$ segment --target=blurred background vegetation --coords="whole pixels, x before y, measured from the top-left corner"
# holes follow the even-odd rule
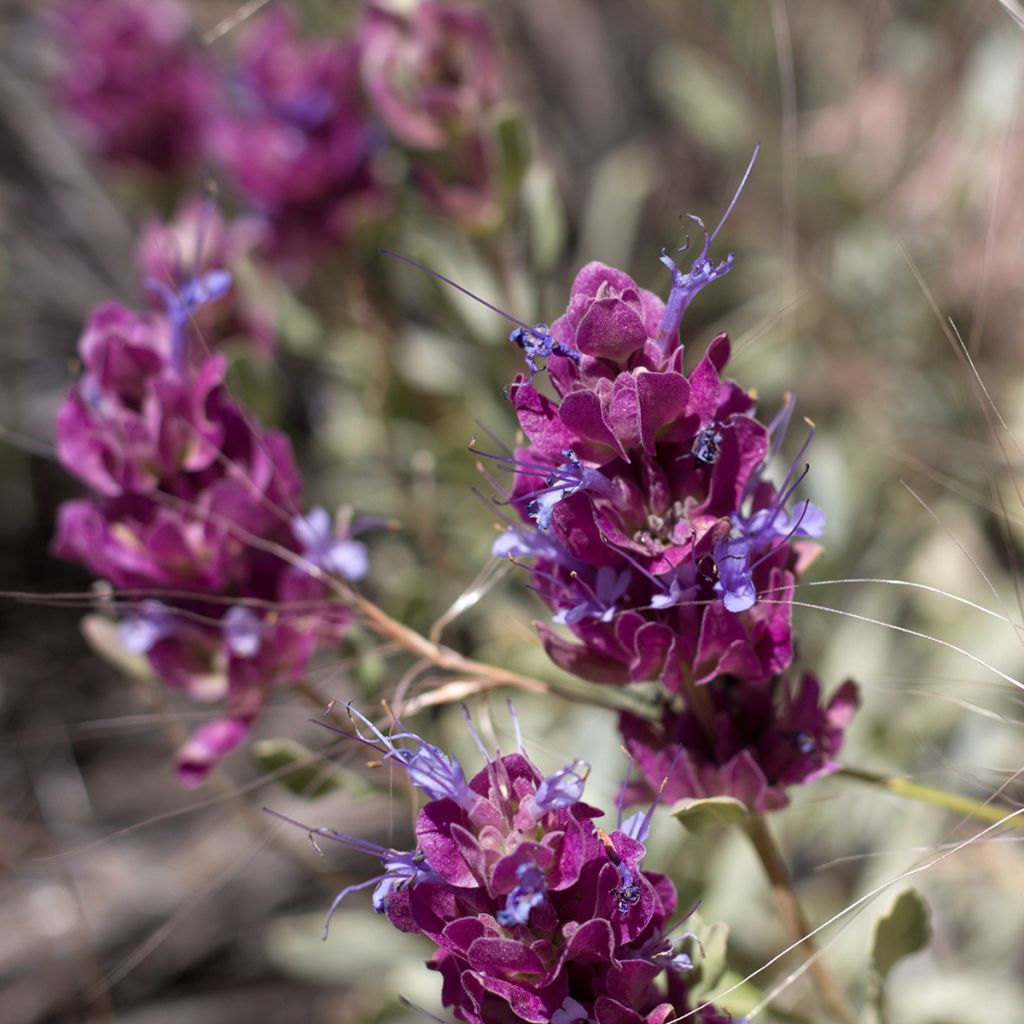
[[[238,358],[234,383],[259,412],[295,438],[311,502],[394,517],[401,528],[372,541],[371,595],[400,620],[426,631],[487,565],[495,512],[473,492],[488,489],[466,447],[473,436],[514,440],[514,423],[501,389],[522,365],[502,320],[409,267],[373,253],[378,242],[420,259],[528,322],[554,319],[564,308],[574,270],[591,259],[622,266],[653,291],[668,290],[659,250],[683,244],[688,211],[718,221],[758,140],[763,146],[752,178],[718,242],[737,256],[733,273],[703,293],[688,314],[684,333],[691,359],[721,329],[737,344],[731,373],[773,412],[787,389],[817,426],[806,493],[828,512],[827,552],[811,580],[903,579],[923,586],[853,582],[801,587],[797,599],[829,610],[797,609],[801,661],[832,687],[852,675],[865,697],[843,760],[976,796],[1021,801],[1021,690],[947,644],[1016,677],[1024,676],[1019,599],[1024,513],[1019,487],[1024,429],[1024,118],[1024,30],[998,0],[743,0],[725,5],[652,0],[509,0],[487,6],[502,46],[509,98],[524,110],[523,179],[501,230],[472,240],[422,213],[323,266],[313,283],[280,305],[281,355],[272,366]],[[436,1006],[436,979],[422,970],[419,943],[394,933],[357,896],[339,912],[328,943],[318,942],[322,912],[335,890],[374,866],[340,850],[319,859],[302,835],[269,831],[260,804],[399,845],[410,837],[409,803],[343,756],[340,790],[302,806],[242,751],[200,792],[181,792],[169,766],[177,736],[204,714],[125,679],[90,652],[78,628],[81,610],[8,602],[0,606],[0,914],[0,1019],[11,1024],[62,1020],[328,1022],[415,1021],[396,996]],[[138,303],[130,250],[146,205],[130,184],[99,169],[71,141],[49,85],[56,62],[40,3],[3,0],[0,15],[0,417],[13,442],[0,447],[0,587],[46,594],[88,589],[86,575],[47,556],[56,505],[77,491],[46,454],[81,325],[91,307],[110,298]],[[906,1024],[1024,1020],[1024,898],[1021,847],[1006,837],[979,842],[914,878],[932,908],[933,943],[893,975],[890,1019]],[[979,825],[834,778],[794,793],[793,805],[774,818],[815,922]],[[787,943],[743,837],[718,829],[691,838],[667,818],[657,823],[648,865],[670,872],[707,919],[729,922],[732,969],[752,971]],[[529,746],[544,768],[581,756],[595,764],[590,799],[610,805],[625,763],[607,710],[517,696]],[[483,659],[554,679],[529,623],[544,612],[514,571],[445,630],[446,644]],[[325,697],[371,702],[395,689],[410,663],[356,630],[343,659],[323,662],[313,683]],[[855,994],[866,992],[868,934],[885,896],[838,934],[827,960]],[[260,735],[326,746],[300,698],[282,697],[260,722]],[[417,719],[418,730],[461,751],[467,747],[460,717],[444,709]],[[509,747],[508,721],[498,694],[474,707],[486,735]],[[351,20],[356,6],[296,3],[324,32]],[[780,1020],[800,1019],[807,990],[798,982],[779,997]],[[956,342],[955,329],[1010,430],[1000,430]],[[196,19],[211,27],[235,4],[193,3]],[[996,610],[1001,620],[921,587],[933,587]]]

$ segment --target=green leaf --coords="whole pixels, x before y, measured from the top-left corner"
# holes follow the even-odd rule
[[[529,231],[532,271],[539,273],[549,273],[556,265],[565,247],[567,228],[565,211],[553,168],[545,164],[535,163],[527,172],[523,185],[522,194]]]
[[[696,914],[692,914],[687,923],[690,930],[697,938],[699,945],[692,941],[688,952],[694,964],[693,970],[687,974],[687,986],[692,998],[696,1002],[709,996],[716,991],[726,970],[726,952],[729,930],[727,925],[720,923],[708,925]]]
[[[294,740],[283,738],[256,741],[251,747],[252,758],[264,772],[281,772],[276,780],[297,796],[313,799],[342,789],[339,770],[331,763]]]
[[[521,112],[514,106],[508,105],[497,108],[494,115],[492,126],[496,141],[503,189],[508,197],[514,196],[526,172],[530,157],[529,141]]]
[[[748,808],[743,802],[731,797],[721,796],[701,799],[686,799],[678,802],[669,811],[689,832],[698,833],[712,826],[735,824],[748,816]]]
[[[871,954],[872,966],[882,983],[898,960],[924,949],[930,938],[929,911],[925,900],[914,888],[908,888],[899,893],[889,910],[876,921],[872,939]]]

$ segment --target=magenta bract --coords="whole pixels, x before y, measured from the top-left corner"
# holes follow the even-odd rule
[[[750,683],[727,677],[717,679],[705,688],[714,708],[712,726],[708,729],[693,710],[666,710],[657,724],[628,713],[620,715],[620,730],[642,778],[632,795],[638,802],[659,791],[665,778],[663,797],[667,802],[724,795],[734,797],[757,811],[776,810],[788,804],[787,786],[813,781],[839,769],[836,758],[859,703],[857,687],[851,680],[842,684],[824,707],[820,704],[821,684],[808,672],[795,684],[784,678]]]

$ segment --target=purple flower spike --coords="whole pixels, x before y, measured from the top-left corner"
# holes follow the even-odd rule
[[[692,276],[681,275],[667,306],[619,270],[593,262],[578,272],[567,309],[544,336],[579,353],[581,358],[549,360],[547,371],[556,398],[544,396],[522,375],[509,392],[528,445],[495,460],[516,475],[502,501],[518,509],[521,519],[492,548],[529,570],[532,587],[552,609],[551,625],[568,627],[571,639],[542,623],[538,627],[547,652],[559,666],[592,681],[620,684],[658,679],[673,694],[724,674],[757,683],[788,668],[793,656],[790,601],[793,586],[820,550],[810,541],[823,533],[824,513],[807,500],[788,506],[804,475],[794,471],[806,452],[806,443],[778,489],[764,478],[766,463],[777,450],[793,407],[790,398],[769,427],[757,420],[754,396],[723,376],[729,356],[729,338],[719,335],[689,372],[683,371],[677,321],[696,288],[724,272],[732,263],[712,264],[706,254],[719,228],[709,234]]]
[[[81,563],[116,589],[176,593],[173,610],[154,600],[143,602],[120,622],[119,633],[126,651],[143,655],[160,680],[207,704],[224,700],[221,720],[196,732],[179,757],[179,776],[188,785],[198,784],[218,760],[243,742],[271,687],[301,680],[316,649],[341,639],[352,611],[330,601],[327,583],[292,564],[301,547],[291,525],[300,508],[301,485],[287,438],[263,427],[226,391],[226,359],[185,343],[183,316],[221,294],[229,279],[207,269],[180,295],[168,288],[168,312],[143,315],[110,303],[93,314],[79,345],[84,372],[57,415],[58,459],[93,492],[60,508],[54,554]],[[329,520],[316,561],[354,577],[365,569],[365,550],[352,540],[330,537]]]
[[[384,873],[343,889],[333,901],[332,913],[351,892],[374,887],[374,904],[400,930],[425,935],[437,948],[428,965],[442,975],[442,1001],[459,1021],[476,1024],[517,1021],[604,1024],[663,1024],[688,1012],[691,1003],[683,977],[690,964],[670,919],[677,905],[671,880],[641,867],[645,851],[641,841],[618,830],[609,836],[593,825],[602,812],[580,801],[586,766],[578,760],[545,778],[524,752],[492,758],[485,752],[485,767],[467,783],[477,801],[469,807],[446,793],[425,788],[429,799],[418,814],[415,851],[401,854],[326,828],[311,832],[373,856],[385,866]],[[438,750],[396,723],[399,733],[388,738],[355,711],[365,735],[352,737],[401,762],[424,752],[434,758]],[[396,746],[397,742],[412,743],[418,751]],[[706,1017],[725,1024],[727,1016]]]

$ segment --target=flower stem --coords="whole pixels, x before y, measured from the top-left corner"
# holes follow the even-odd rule
[[[763,816],[755,813],[747,819],[744,828],[760,860],[770,884],[783,923],[798,944],[798,950],[807,962],[809,972],[822,1001],[834,1018],[842,1024],[855,1024],[855,1017],[847,1005],[838,985],[822,959],[809,935],[812,930],[803,912],[794,889],[790,873],[780,850]]]
[[[646,707],[647,702],[616,697],[599,687],[588,687],[585,693],[486,663],[467,658],[452,649],[436,643],[390,616],[375,604],[356,592],[346,588],[345,599],[359,614],[364,625],[379,636],[392,641],[427,662],[447,672],[461,676],[485,680],[488,687],[506,685],[540,694],[556,693],[569,700],[602,706],[616,711],[629,710],[643,717],[653,718],[655,709]]]
[[[715,734],[714,708],[708,689],[697,685],[689,678],[684,676],[682,689],[688,706],[696,716],[701,727],[709,741],[713,742]]]
[[[1015,809],[989,800],[979,801],[974,798],[925,785],[909,779],[896,777],[847,766],[839,770],[838,775],[881,788],[900,796],[925,802],[959,815],[988,823],[1000,823],[1006,821],[1007,826],[1024,831],[1024,822],[1017,818],[1007,820]]]
[[[496,666],[470,659],[447,647],[435,642],[403,624],[337,577],[330,574],[306,558],[283,545],[259,536],[245,529],[225,516],[211,514],[210,520],[223,524],[232,535],[254,548],[271,554],[323,584],[328,591],[359,614],[364,625],[377,635],[393,642],[431,665],[453,674],[483,680],[490,686],[507,685],[540,694],[557,693],[567,699],[581,703],[602,706],[616,711],[629,710],[650,720],[658,716],[652,702],[611,695],[606,688],[588,687],[586,692],[521,674]],[[160,495],[160,503],[173,508],[182,503],[174,495]]]

